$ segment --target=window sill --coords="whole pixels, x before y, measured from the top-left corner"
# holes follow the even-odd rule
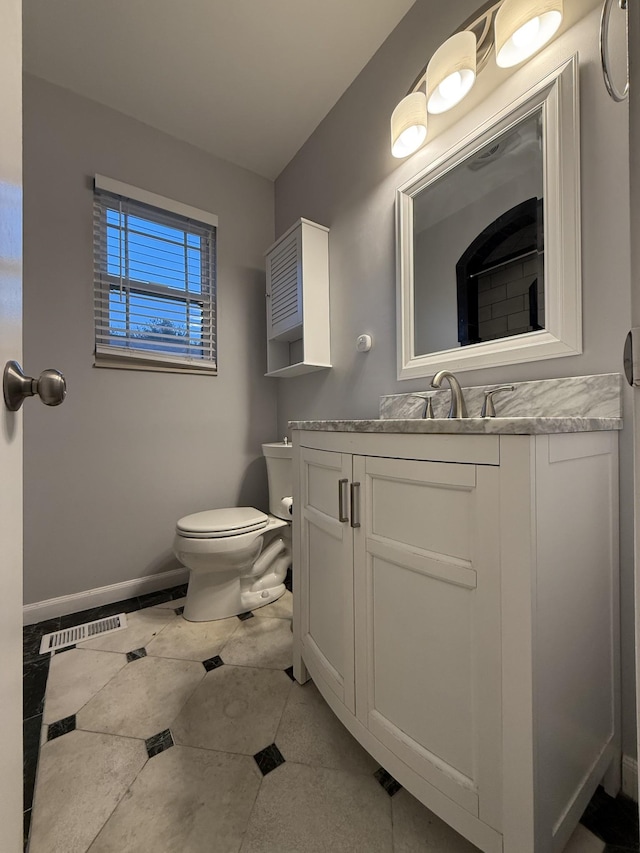
[[[175,373],[196,375],[217,376],[217,367],[211,364],[200,366],[193,366],[178,364],[174,364],[152,361],[147,361],[133,357],[129,358],[100,357],[96,357],[93,366],[97,368],[120,369],[147,372]]]

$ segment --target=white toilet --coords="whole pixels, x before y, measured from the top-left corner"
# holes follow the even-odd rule
[[[281,597],[285,591],[284,581],[291,562],[292,474],[292,445],[282,442],[261,445],[267,466],[270,515],[250,507],[214,509],[186,516],[177,522],[174,549],[175,556],[191,571],[183,617],[190,621],[207,621],[225,618],[258,608]]]

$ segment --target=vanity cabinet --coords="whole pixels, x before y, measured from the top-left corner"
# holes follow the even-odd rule
[[[619,784],[619,747],[617,737],[617,436],[613,431],[556,435],[402,435],[294,430],[294,672],[300,682],[311,676],[329,705],[363,746],[412,794],[487,853],[545,853],[562,850],[602,777],[611,791]]]
[[[302,218],[266,251],[267,345],[267,375],[284,378],[330,367],[329,267],[328,244],[328,228]]]

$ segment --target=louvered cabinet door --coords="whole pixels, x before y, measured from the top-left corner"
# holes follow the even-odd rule
[[[267,316],[269,340],[293,340],[302,336],[300,329],[303,321],[302,304],[301,242],[301,230],[297,229],[275,247],[267,257]]]

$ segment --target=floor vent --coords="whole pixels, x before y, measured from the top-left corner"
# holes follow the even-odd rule
[[[51,653],[91,638],[124,629],[127,625],[126,615],[122,613],[114,616],[97,620],[44,635],[41,641],[40,654]]]

